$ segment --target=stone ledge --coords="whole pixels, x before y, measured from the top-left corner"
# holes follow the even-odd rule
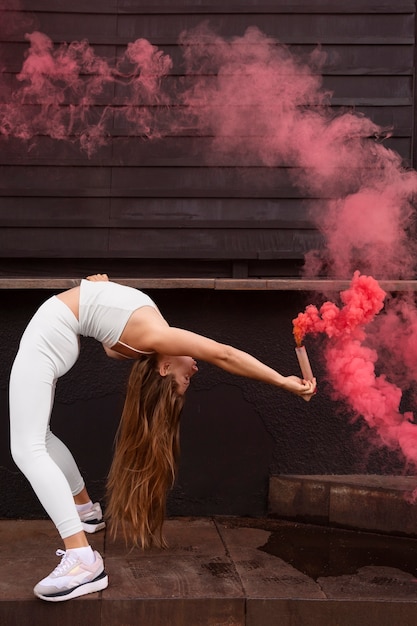
[[[311,522],[346,528],[412,536],[417,536],[417,505],[412,503],[410,499],[412,493],[417,487],[417,477],[411,476],[345,475],[281,475],[271,477],[269,488],[269,513],[274,516],[285,519]]]
[[[304,279],[249,279],[215,278],[125,278],[111,276],[113,281],[140,289],[198,289],[256,291],[299,291],[338,292],[349,287],[350,280]],[[0,281],[0,289],[43,289],[47,290],[66,289],[79,285],[80,278],[32,277],[19,278],[13,277],[2,277]],[[378,282],[383,290],[390,292],[397,291],[417,291],[417,280],[382,280]]]

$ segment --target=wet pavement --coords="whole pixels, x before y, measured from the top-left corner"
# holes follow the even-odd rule
[[[281,520],[215,517],[211,518],[179,518],[167,520],[165,528],[170,549],[127,550],[122,540],[111,541],[104,531],[91,537],[91,544],[104,555],[110,586],[104,591],[66,602],[49,604],[32,596],[33,585],[52,570],[59,561],[54,551],[61,546],[51,522],[44,520],[22,521],[0,520],[0,625],[5,626],[48,625],[113,626],[345,626],[417,626],[417,538],[335,528]]]

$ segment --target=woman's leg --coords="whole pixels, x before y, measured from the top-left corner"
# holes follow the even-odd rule
[[[83,489],[84,483],[76,464],[69,450],[50,432],[49,425],[57,379],[70,370],[77,360],[79,353],[78,322],[69,308],[57,298],[50,298],[38,310],[28,325],[22,337],[17,355],[11,371],[9,392],[10,398],[10,431],[12,456],[18,466],[28,479],[41,503],[56,526],[62,538],[77,534],[83,530],[72,496]]]
[[[12,456],[31,484],[42,505],[56,526],[68,550],[61,552],[62,558],[60,565],[34,588],[36,595],[48,601],[61,601],[103,589],[108,585],[102,559],[98,553],[92,551],[85,536],[73,497],[75,491],[82,492],[84,484],[72,456],[66,446],[50,433],[49,426],[56,380],[73,366],[78,356],[79,348],[73,313],[57,298],[48,301],[34,317],[25,332],[10,376],[10,428]]]
[[[46,437],[47,452],[63,472],[69,484],[77,510],[77,512],[80,517],[84,532],[94,533],[105,528],[105,524],[100,504],[92,502],[85,486],[84,482],[77,465],[71,453],[65,444],[57,437],[52,433],[48,426]]]
[[[74,501],[76,505],[80,505],[87,504],[92,501],[91,500],[86,488],[84,487],[82,491],[75,495],[74,496]]]
[[[64,473],[49,453],[47,448],[46,435],[49,429],[49,418],[52,406],[54,382],[48,380],[48,371],[39,372],[40,363],[37,364],[36,371],[28,367],[27,360],[18,356],[13,366],[10,383],[11,450],[14,461],[28,479],[45,510],[56,526],[63,539],[81,532],[83,528],[76,509],[70,485]]]
[[[53,434],[48,426],[46,434],[46,447],[48,453],[64,474],[69,485],[73,496],[74,497],[85,490],[85,483],[74,458],[70,451],[67,447],[57,436]]]

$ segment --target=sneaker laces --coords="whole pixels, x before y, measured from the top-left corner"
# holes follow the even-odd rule
[[[56,550],[56,555],[62,557],[60,562],[53,571],[52,574],[57,577],[61,576],[67,573],[77,563],[78,559],[77,557],[73,555],[68,552],[61,549]]]

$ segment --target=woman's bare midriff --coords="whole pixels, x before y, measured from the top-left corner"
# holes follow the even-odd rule
[[[77,320],[79,320],[79,307],[80,291],[80,287],[78,286],[73,288],[59,294],[56,297],[65,303],[70,309],[73,313]]]

